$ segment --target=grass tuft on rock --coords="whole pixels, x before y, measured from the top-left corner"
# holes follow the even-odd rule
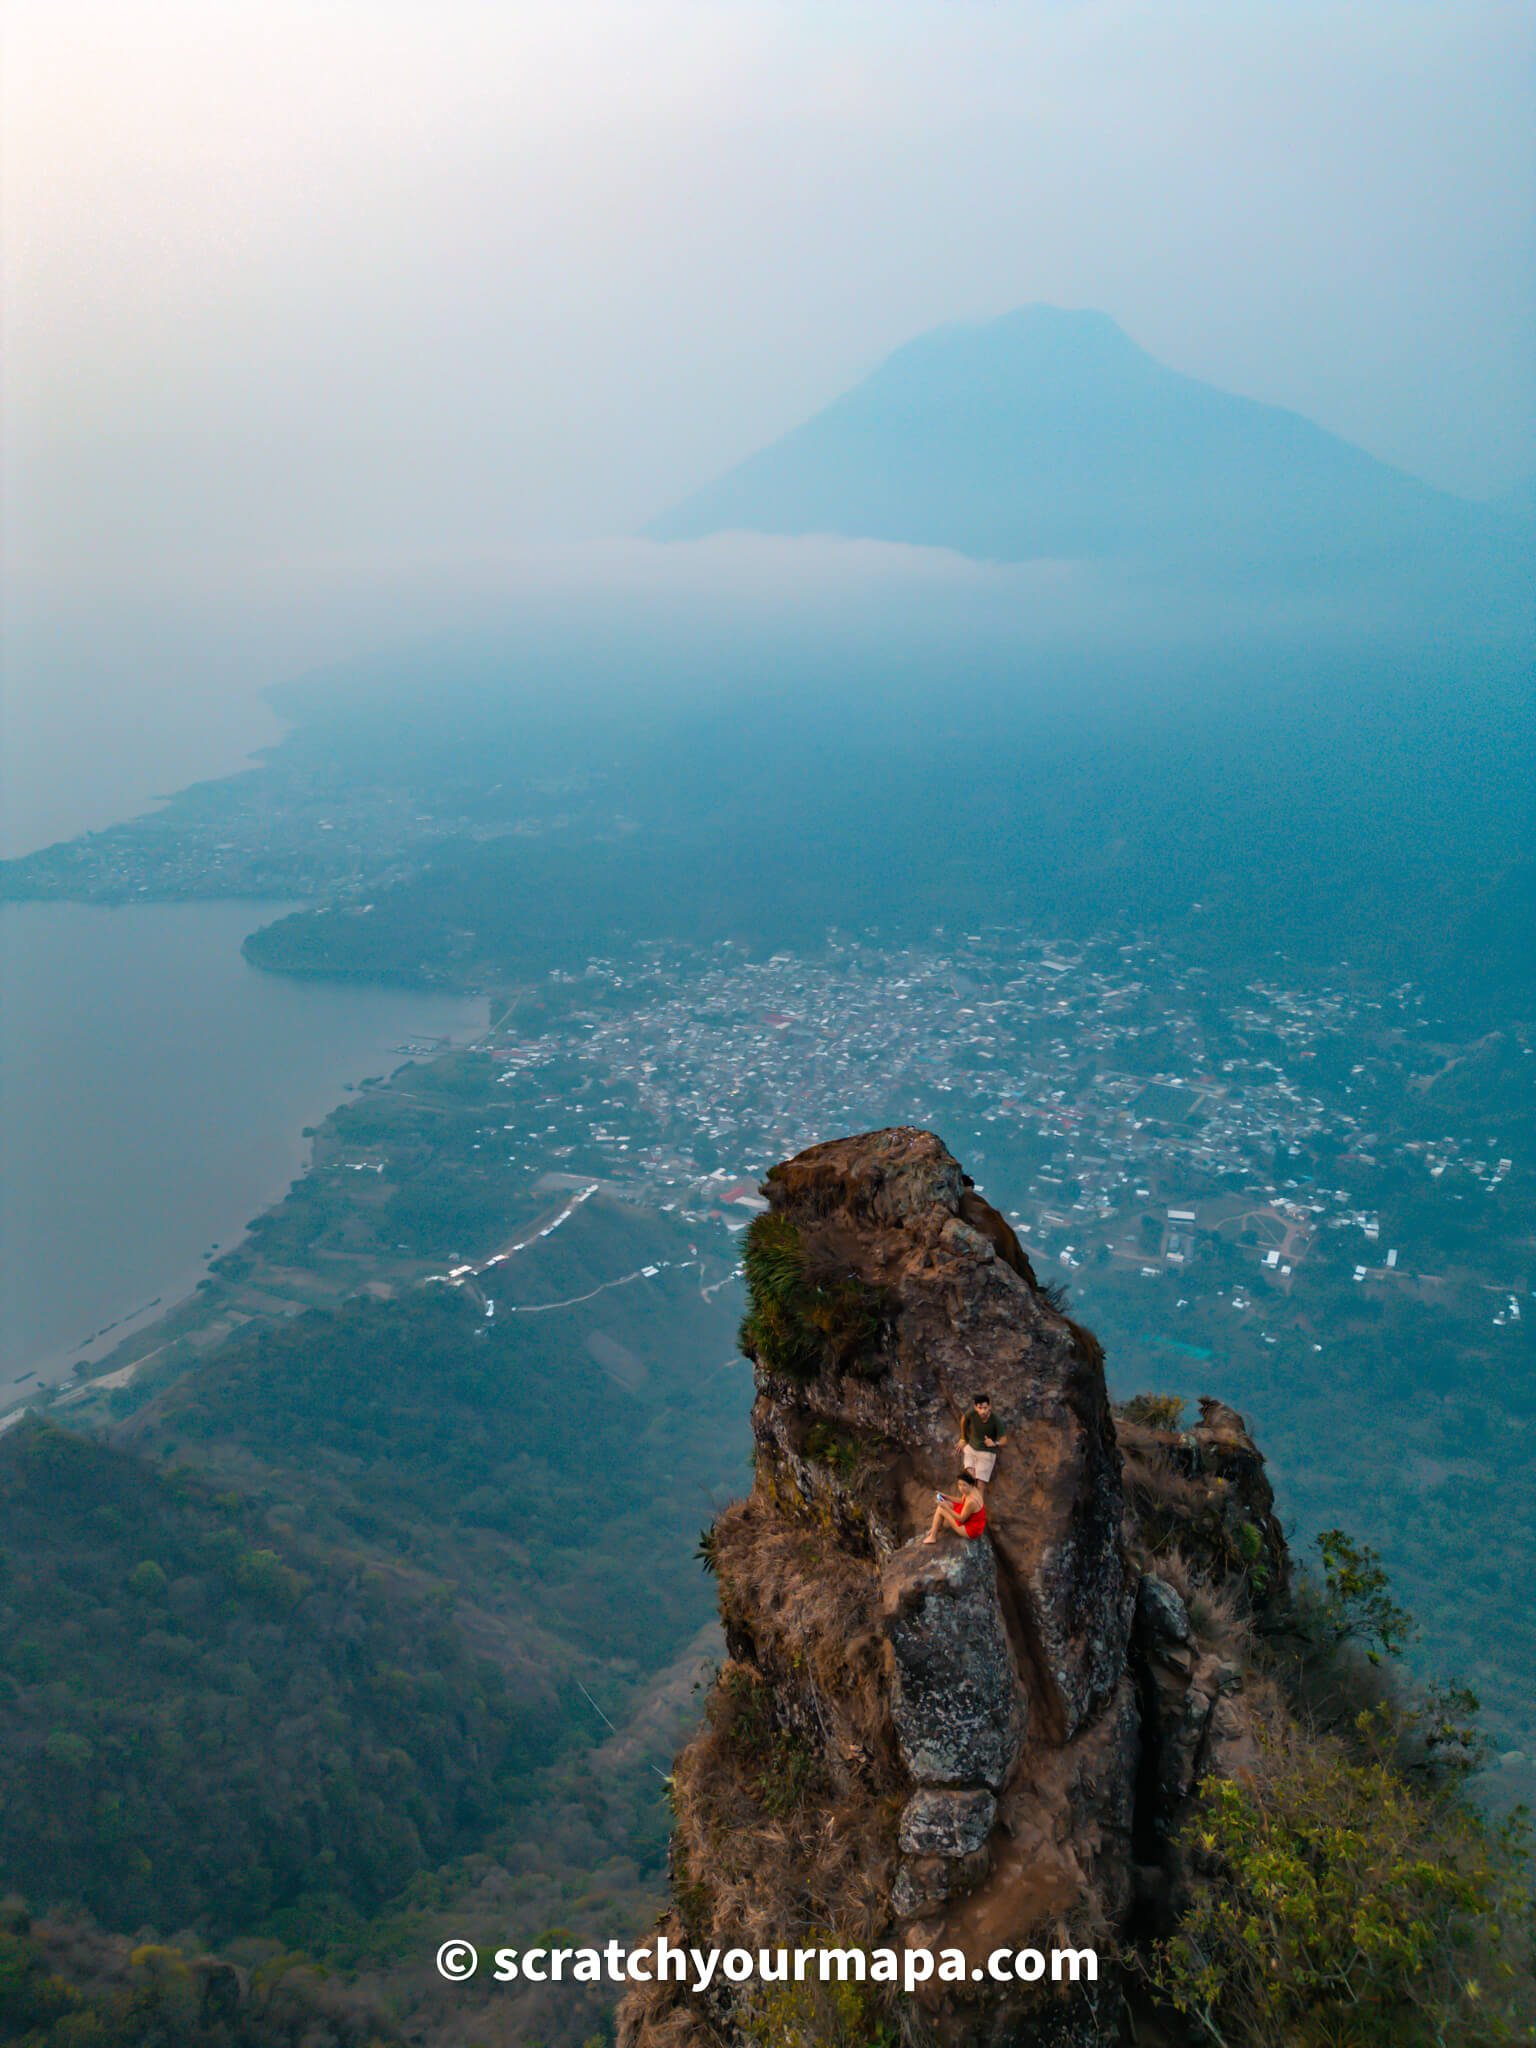
[[[738,1340],[744,1353],[769,1371],[808,1380],[824,1369],[873,1377],[885,1369],[880,1343],[889,1311],[884,1293],[846,1270],[814,1273],[800,1229],[789,1219],[770,1210],[756,1218],[746,1233],[743,1261],[750,1303]]]
[[[1185,1401],[1181,1396],[1143,1393],[1134,1396],[1119,1404],[1116,1411],[1126,1421],[1153,1429],[1178,1432],[1184,1428]]]

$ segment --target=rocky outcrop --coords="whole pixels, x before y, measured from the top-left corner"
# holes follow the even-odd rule
[[[988,1501],[1033,1691],[1044,1719],[1065,1738],[1110,1696],[1122,1671],[1135,1589],[1121,1552],[1119,1468],[1098,1346],[1042,1297],[1007,1222],[975,1193],[957,1163],[931,1132],[898,1129],[817,1146],[772,1171],[765,1186],[774,1219],[794,1233],[807,1305],[800,1313],[821,1346],[787,1344],[775,1322],[748,1336],[760,1373],[753,1427],[770,1478],[815,1502],[846,1491],[831,1473],[814,1471],[817,1442],[831,1434],[863,1447],[883,1439],[895,1453],[861,1494],[863,1533],[877,1552],[890,1552],[928,1522],[934,1491],[957,1478],[959,1421],[976,1391],[989,1391],[1010,1432],[1010,1455],[1001,1460]],[[858,1324],[868,1335],[840,1371],[836,1350],[848,1326]]]
[[[1246,1683],[1241,1662],[1219,1648],[1204,1647],[1195,1632],[1184,1602],[1175,1589],[1151,1571],[1141,1579],[1134,1637],[1141,1688],[1141,1735],[1145,1764],[1140,1788],[1139,1815],[1144,1843],[1163,1866],[1169,1866],[1174,1834],[1200,1781],[1212,1771],[1227,1775],[1253,1760],[1253,1729],[1241,1698]]]
[[[1136,1414],[1145,1404],[1133,1402],[1118,1426],[1127,1503],[1141,1541],[1155,1554],[1174,1546],[1208,1582],[1240,1573],[1251,1597],[1261,1604],[1282,1600],[1289,1586],[1289,1556],[1262,1458],[1238,1412],[1208,1396],[1200,1401],[1201,1420],[1190,1430]]]
[[[899,1847],[908,1854],[963,1858],[982,1848],[990,1836],[997,1811],[997,1801],[991,1792],[983,1789],[928,1789],[917,1791],[903,1810],[898,1835]]]
[[[989,1545],[969,1542],[910,1546],[894,1554],[881,1576],[881,1610],[893,1656],[891,1707],[901,1758],[914,1782],[921,1786],[986,1788],[999,1793],[1013,1773],[1028,1713],[1000,1610],[996,1565]]]
[[[1240,1641],[1245,1613],[1282,1586],[1288,1565],[1260,1456],[1236,1414],[1211,1402],[1192,1431],[1163,1405],[1116,1433],[1097,1343],[1043,1293],[1013,1232],[931,1132],[901,1128],[817,1146],[771,1171],[745,1253],[751,1303],[742,1341],[757,1370],[753,1495],[717,1522],[712,1549],[730,1658],[675,1777],[672,1939],[747,1947],[815,1929],[840,1943],[958,1949],[978,1970],[993,1951],[1097,1940],[1108,1953],[1126,1930],[1178,1890],[1174,1834],[1204,1774],[1242,1769],[1253,1739]],[[1116,1993],[974,1982],[925,1985],[891,2009],[905,2042],[1021,2048],[1105,2040]],[[830,2022],[747,1983],[699,1998],[658,1990],[621,2009],[620,2041],[636,2048],[683,2040],[727,2044],[818,2036]],[[987,1491],[987,1535],[923,1544],[936,1492],[957,1481],[960,1419],[977,1392],[989,1392],[1008,1437]]]

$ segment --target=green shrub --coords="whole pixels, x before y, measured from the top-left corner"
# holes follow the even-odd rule
[[[302,1575],[283,1562],[273,1550],[263,1548],[245,1551],[236,1561],[234,1575],[237,1586],[255,1601],[278,1613],[285,1613],[295,1605],[306,1589]]]
[[[820,1338],[821,1348],[837,1371],[861,1373],[880,1370],[876,1349],[882,1328],[884,1304],[881,1293],[852,1275],[810,1291],[802,1311],[805,1320]]]
[[[877,1351],[887,1310],[883,1293],[849,1272],[814,1274],[809,1270],[803,1238],[793,1221],[771,1211],[757,1217],[746,1233],[743,1262],[751,1306],[740,1330],[740,1348],[767,1370],[808,1379],[828,1365],[840,1372],[876,1373],[884,1367]]]
[[[1148,1971],[1156,1988],[1197,2029],[1197,2038],[1228,2048],[1493,2048],[1536,2039],[1536,2010],[1532,2004],[1532,1901],[1523,1844],[1512,1830],[1493,1832],[1457,1797],[1420,1791],[1378,1758],[1354,1760],[1339,1741],[1290,1734],[1250,1782],[1216,1780],[1206,1787],[1180,1841],[1195,1874],[1178,1932],[1155,1948]]]
[[[750,1996],[749,2009],[740,2022],[743,2039],[754,2048],[896,2048],[901,2038],[896,2022],[877,2006],[875,1994],[857,1982],[822,1983],[809,1981],[759,1986]],[[814,1938],[825,1948],[846,1946],[834,1934],[818,1935]]]
[[[770,1371],[801,1377],[813,1377],[821,1363],[821,1351],[815,1333],[796,1312],[769,1298],[749,1311],[741,1326],[738,1344],[745,1354]]]
[[[743,1262],[748,1290],[756,1310],[771,1302],[786,1308],[792,1305],[804,1286],[805,1255],[800,1232],[791,1220],[770,1210],[756,1217],[746,1232]]]
[[[1264,1532],[1257,1524],[1246,1520],[1238,1524],[1233,1536],[1233,1544],[1254,1596],[1260,1600],[1269,1588],[1271,1575],[1270,1564],[1265,1552]]]
[[[1324,1570],[1324,1585],[1312,1626],[1338,1644],[1352,1640],[1362,1645],[1373,1664],[1383,1655],[1397,1656],[1418,1631],[1411,1615],[1390,1598],[1388,1576],[1375,1550],[1356,1543],[1340,1528],[1323,1531],[1316,1539]]]
[[[856,1441],[827,1421],[819,1420],[810,1427],[805,1438],[805,1453],[814,1461],[826,1465],[844,1479],[852,1478],[858,1467],[861,1452]]]
[[[93,1746],[87,1738],[77,1733],[65,1730],[54,1730],[46,1738],[43,1747],[44,1754],[49,1762],[72,1772],[82,1772],[88,1768],[94,1756]]]

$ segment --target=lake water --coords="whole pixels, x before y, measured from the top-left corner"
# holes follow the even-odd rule
[[[157,1295],[167,1305],[201,1278],[210,1245],[230,1246],[250,1219],[279,1196],[306,1160],[305,1126],[319,1122],[352,1084],[400,1064],[400,1044],[441,1036],[469,1039],[484,1025],[483,1001],[346,984],[297,982],[257,973],[239,955],[242,937],[286,906],[247,903],[102,907],[20,903],[0,908],[0,1412],[31,1391],[17,1376],[63,1377],[91,1334],[117,1323],[95,1352],[108,1350]]]

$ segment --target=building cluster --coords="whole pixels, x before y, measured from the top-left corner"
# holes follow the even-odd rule
[[[567,1008],[547,1037],[495,1043],[507,1086],[535,1113],[509,1127],[539,1140],[549,1158],[614,1177],[644,1199],[741,1228],[756,1181],[773,1161],[829,1136],[898,1121],[934,1127],[1011,1214],[1037,1261],[1066,1269],[1112,1266],[1148,1278],[1236,1260],[1245,1288],[1286,1292],[1321,1245],[1359,1243],[1341,1269],[1372,1285],[1411,1282],[1424,1256],[1384,1238],[1380,1191],[1395,1167],[1436,1174],[1461,1146],[1397,1140],[1386,1126],[1427,1027],[1411,986],[1368,997],[1342,987],[1249,982],[1229,989],[1151,941],[1108,935],[1070,945],[999,927],[905,947],[883,947],[874,936],[833,941],[814,957],[654,945],[638,967],[601,960],[561,979]],[[575,1057],[588,1085],[544,1090],[541,1070]],[[1467,1159],[1485,1186],[1499,1186],[1512,1161]]]

